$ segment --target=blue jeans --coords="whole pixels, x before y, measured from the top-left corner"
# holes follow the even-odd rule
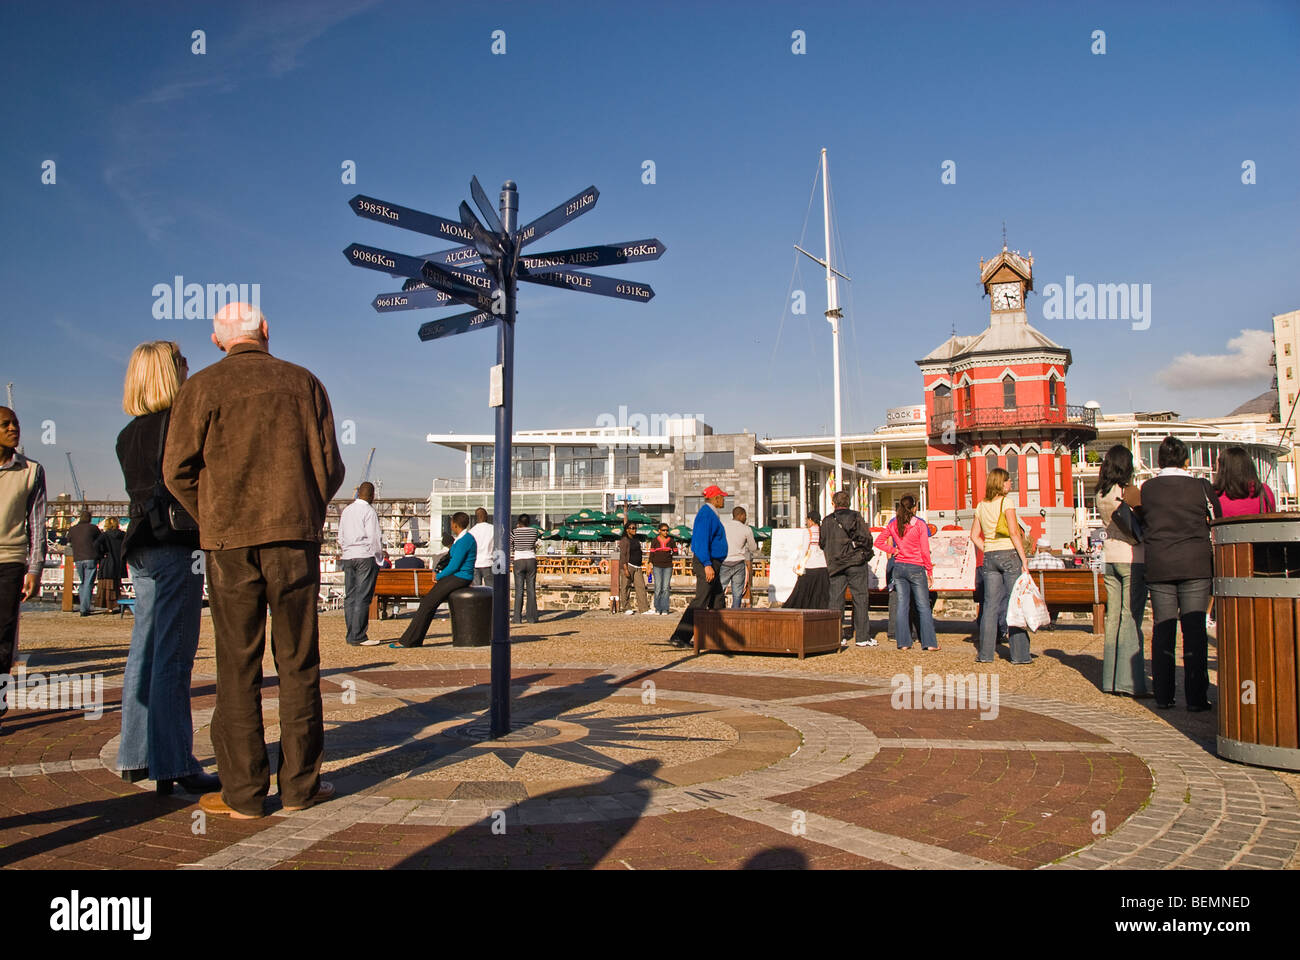
[[[1012,588],[1022,572],[1022,565],[1018,554],[1013,550],[985,551],[984,558],[984,600],[977,662],[994,662],[1000,619],[1005,619]],[[1011,663],[1025,664],[1031,662],[1029,638],[1026,630],[1022,627],[1009,627],[1009,638]]]
[[[1105,632],[1101,689],[1105,692],[1117,692],[1143,695],[1147,694],[1144,645],[1141,629],[1147,594],[1143,563],[1106,563],[1103,568],[1106,593]]]
[[[343,603],[346,627],[346,642],[350,645],[359,645],[368,638],[367,633],[369,608],[373,595],[379,567],[373,557],[343,559],[345,582]]]
[[[911,603],[915,602],[918,614],[918,631],[923,649],[933,649],[939,647],[929,600],[929,590],[925,568],[920,565],[896,562],[894,566],[892,584],[897,593],[897,633],[896,644],[898,649],[909,649],[911,645]]]
[[[132,637],[123,679],[122,702],[122,730],[117,759],[119,769],[148,769],[150,779],[174,779],[203,771],[193,754],[193,728],[190,693],[192,669],[198,644],[202,603],[203,575],[195,571],[190,547],[166,545],[133,549],[128,561],[136,591]]]
[[[670,612],[670,585],[672,573],[672,566],[652,567],[653,583],[653,608],[657,613],[666,614]]]
[[[732,596],[731,608],[735,609],[740,607],[746,584],[746,565],[743,560],[735,563],[723,563],[719,569],[719,575],[724,596],[729,584]]]
[[[92,602],[94,582],[96,578],[97,560],[76,561],[76,570],[80,579],[79,596],[79,609],[82,614],[89,614],[92,608]]]

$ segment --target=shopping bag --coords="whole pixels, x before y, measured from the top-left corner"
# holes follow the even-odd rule
[[[1008,626],[1020,627],[1034,632],[1051,623],[1050,613],[1038,587],[1028,572],[1023,572],[1013,586],[1009,600],[1007,619]]]

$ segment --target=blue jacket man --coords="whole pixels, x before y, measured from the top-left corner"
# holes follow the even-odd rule
[[[456,538],[449,550],[449,562],[441,572],[436,572],[434,586],[421,600],[419,607],[407,628],[399,640],[389,644],[390,648],[422,646],[432,620],[439,606],[454,592],[472,584],[478,547],[476,540],[467,533],[471,520],[465,512],[456,512],[451,519],[452,535]]]
[[[673,646],[686,647],[693,644],[695,611],[699,609],[721,608],[726,604],[718,571],[728,552],[726,536],[718,511],[723,509],[727,493],[714,484],[703,490],[704,502],[696,516],[691,538],[692,568],[696,578],[696,593],[669,641]]]

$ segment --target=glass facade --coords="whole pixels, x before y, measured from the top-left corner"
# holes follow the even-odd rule
[[[795,501],[792,494],[794,471],[789,469],[775,469],[768,472],[768,499],[765,514],[769,525],[775,528],[791,528],[794,524]]]
[[[684,459],[684,466],[686,470],[731,470],[735,468],[733,451],[713,451],[687,454]]]

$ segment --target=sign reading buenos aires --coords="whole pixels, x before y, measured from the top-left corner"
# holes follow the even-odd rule
[[[583,247],[524,256],[519,257],[520,266],[529,273],[533,275],[571,267],[581,269],[609,266],[632,262],[658,259],[667,248],[658,240],[651,238],[623,243]]]

